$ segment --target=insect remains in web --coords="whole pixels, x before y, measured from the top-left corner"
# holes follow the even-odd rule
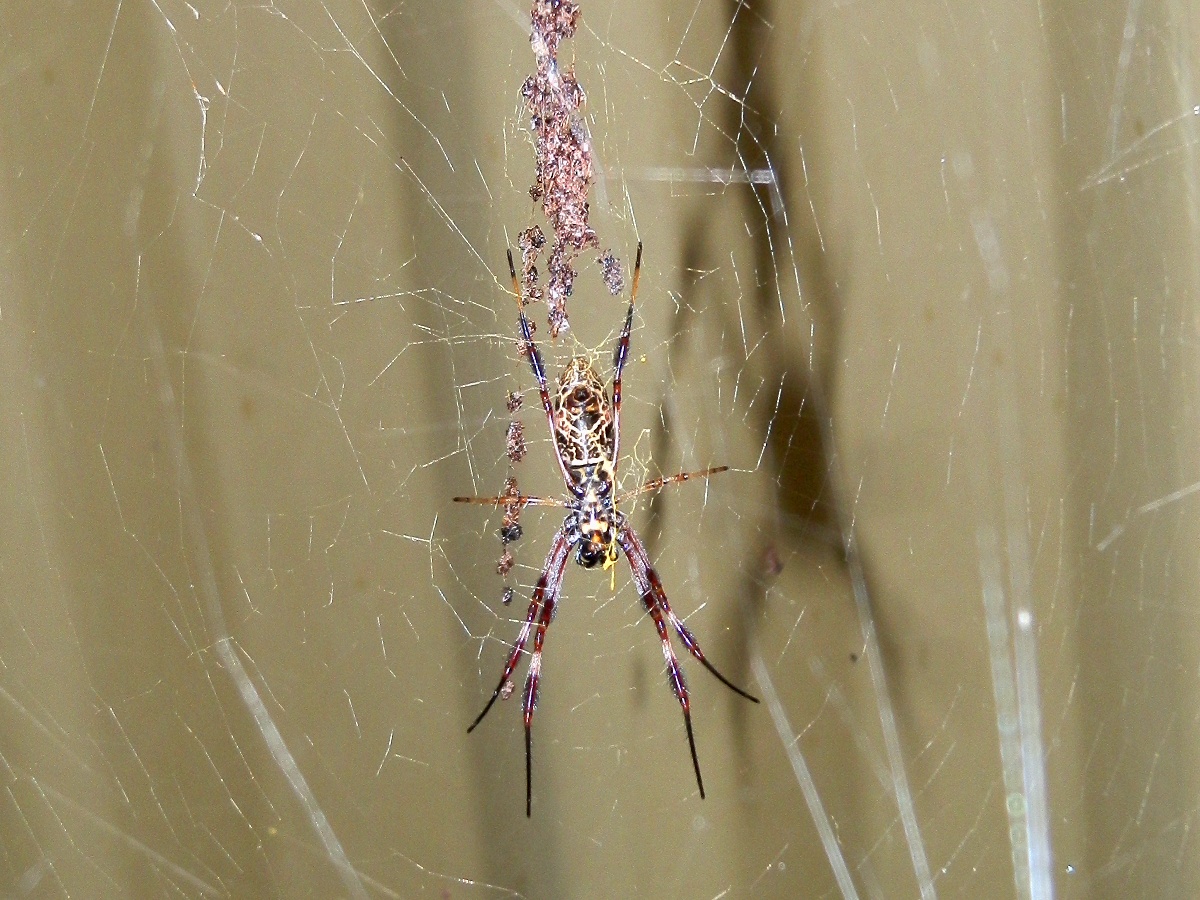
[[[759,699],[733,684],[709,662],[693,634],[672,609],[663,586],[642,541],[618,507],[637,497],[689,479],[706,479],[729,468],[725,466],[657,478],[624,493],[618,492],[616,477],[619,461],[623,371],[629,355],[630,335],[641,266],[642,246],[638,244],[627,316],[614,351],[611,395],[586,357],[573,357],[559,376],[553,394],[547,381],[544,363],[525,312],[522,293],[511,251],[508,260],[518,307],[521,344],[537,382],[541,402],[550,429],[554,454],[567,491],[562,499],[519,494],[511,483],[498,497],[455,497],[453,501],[503,507],[507,521],[527,506],[559,507],[567,513],[555,536],[532,594],[530,606],[493,694],[467,731],[472,733],[499,698],[506,698],[514,689],[511,678],[532,635],[533,645],[522,698],[526,759],[526,814],[530,817],[532,796],[531,727],[538,700],[542,653],[548,626],[554,618],[571,550],[580,567],[610,570],[624,553],[643,604],[655,624],[662,646],[669,683],[681,707],[694,771],[701,799],[705,795],[691,722],[689,689],[671,641],[672,628],[690,654],[726,687],[755,704]]]

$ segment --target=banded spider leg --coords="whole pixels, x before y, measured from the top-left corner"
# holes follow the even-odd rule
[[[661,581],[640,538],[622,518],[618,539],[628,561],[643,603],[653,620],[660,638],[669,682],[681,706],[693,765],[701,798],[705,795],[696,749],[690,713],[690,696],[682,669],[672,646],[666,620],[670,622],[690,654],[724,685],[737,694],[755,703],[760,703],[759,699],[732,683],[708,661],[695,637],[671,608]]]
[[[568,539],[565,528],[559,528],[533,593],[525,621],[511,649],[501,677],[489,701],[467,730],[471,733],[491,709],[517,666],[536,619],[537,625],[529,669],[526,679],[522,705],[525,735],[526,767],[526,816],[531,817],[531,726],[537,703],[542,650],[547,629],[555,614],[571,543]]]

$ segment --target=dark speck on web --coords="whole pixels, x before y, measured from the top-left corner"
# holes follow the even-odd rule
[[[527,450],[522,423],[516,419],[509,422],[506,438],[506,453],[510,461],[515,464],[520,462],[526,456]]]
[[[610,293],[615,296],[620,294],[624,287],[622,266],[620,261],[611,250],[607,250],[596,260],[601,268],[602,277]]]
[[[508,574],[515,564],[515,560],[512,554],[509,550],[505,549],[497,563],[496,572],[502,577]]]

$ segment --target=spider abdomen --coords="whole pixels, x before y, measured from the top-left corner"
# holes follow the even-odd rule
[[[597,492],[605,494],[613,478],[615,442],[613,406],[603,384],[586,358],[576,357],[570,361],[558,379],[558,390],[553,400],[554,438],[568,478],[567,486],[575,496],[582,498],[597,480],[605,483]]]

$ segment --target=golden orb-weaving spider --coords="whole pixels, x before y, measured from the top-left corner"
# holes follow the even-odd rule
[[[643,543],[618,507],[621,503],[671,484],[727,471],[727,465],[656,479],[617,496],[615,483],[619,457],[622,372],[629,354],[629,342],[643,249],[639,241],[627,317],[614,352],[611,400],[588,358],[573,357],[559,377],[554,397],[548,390],[543,360],[532,336],[511,252],[508,261],[517,300],[522,344],[534,374],[554,442],[555,455],[569,494],[565,500],[517,494],[497,497],[455,497],[454,501],[507,507],[544,506],[566,508],[567,515],[557,532],[532,595],[528,612],[492,696],[467,731],[473,731],[504,691],[536,624],[529,669],[523,695],[526,762],[526,814],[531,816],[531,725],[538,698],[541,658],[546,632],[556,612],[569,552],[574,546],[576,562],[584,568],[611,568],[623,550],[644,605],[654,622],[661,641],[669,683],[680,704],[700,796],[705,796],[691,723],[689,690],[671,642],[668,621],[687,649],[711,674],[737,694],[756,703],[758,699],[729,681],[706,658],[696,638],[672,609]]]

